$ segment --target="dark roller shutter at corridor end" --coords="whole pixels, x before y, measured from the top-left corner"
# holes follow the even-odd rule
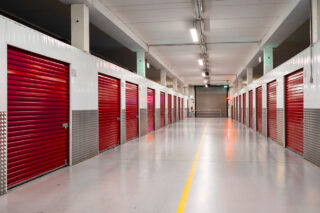
[[[172,122],[172,95],[168,94],[168,124],[171,124]]]
[[[304,84],[303,79],[303,70],[292,73],[285,78],[285,110],[286,134],[285,132],[286,138],[286,146],[291,149],[300,154],[303,155],[304,151],[303,136],[303,109],[304,105],[303,104],[304,100],[303,97],[304,93],[303,89]]]
[[[249,127],[252,128],[253,128],[253,91],[251,91],[253,90],[249,91]]]
[[[256,127],[258,132],[262,133],[262,87],[258,87],[257,89],[256,87]]]
[[[166,93],[162,92],[160,94],[160,127],[164,127],[165,125],[165,94]]]
[[[67,64],[42,56],[12,47],[8,47],[8,115],[7,168],[7,180],[8,188],[58,168],[64,166],[68,163],[69,149],[69,132],[68,128],[69,118],[69,68]]]
[[[138,117],[139,113],[138,94],[138,85],[128,82],[126,82],[126,139],[129,140],[133,139],[137,137],[138,137],[139,131],[139,119]]]
[[[154,131],[155,125],[155,113],[154,90],[149,88],[147,90],[147,96],[148,118],[148,132],[150,132]]]
[[[243,124],[246,124],[246,94],[245,92],[242,96],[243,100]]]
[[[276,141],[277,137],[277,97],[276,88],[277,84],[276,81],[273,81],[267,84],[267,136]]]
[[[98,93],[99,103],[99,152],[113,147],[119,145],[120,141],[120,83],[119,79],[116,79],[99,73],[98,80],[98,89],[99,95]]]

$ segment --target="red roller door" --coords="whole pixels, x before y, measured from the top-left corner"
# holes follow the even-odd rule
[[[276,134],[277,126],[277,121],[276,123],[277,115],[277,100],[276,85],[277,85],[276,81],[274,81],[267,84],[267,115],[268,119],[267,119],[268,137],[269,137],[274,140],[278,139],[277,138],[277,132]]]
[[[154,131],[155,127],[155,105],[154,90],[149,88],[147,90],[147,94],[148,110],[148,132],[150,132]]]
[[[233,110],[233,117],[235,121],[236,119],[236,98],[233,98],[234,109]]]
[[[181,101],[179,100],[181,100],[179,96],[178,98],[178,120],[182,119],[181,118]]]
[[[174,117],[173,122],[176,122],[177,116],[177,99],[175,95],[174,98],[174,113],[173,111],[174,115],[173,114]]]
[[[169,93],[168,95],[168,124],[171,124],[172,122],[172,97]]]
[[[239,102],[239,122],[242,122],[242,118],[241,115],[242,117],[242,112],[241,108],[242,110],[241,103],[241,95],[238,96]]]
[[[115,146],[119,145],[120,141],[120,80],[101,74],[100,73],[98,77],[99,105],[99,150],[100,152]]]
[[[182,97],[182,113],[181,111],[182,118],[181,118],[183,121],[184,117],[184,99]]]
[[[67,64],[35,54],[12,47],[8,47],[8,109],[7,168],[7,183],[9,187],[66,165],[68,161],[69,145],[69,132],[68,128],[69,118],[69,68]]]
[[[236,120],[238,120],[238,112],[239,106],[238,101],[238,97],[236,97]]]
[[[242,96],[243,100],[243,124],[246,124],[246,94],[245,92]]]
[[[138,85],[128,82],[126,82],[126,139],[129,140],[138,137],[139,131],[139,121],[138,117],[139,113],[138,94]]]
[[[249,127],[252,128],[253,128],[253,91],[251,91],[253,90],[249,91]]]
[[[300,154],[303,154],[304,150],[303,137],[303,104],[304,100],[303,97],[304,93],[303,88],[303,70],[288,75],[285,80],[285,98],[286,130],[286,143],[287,147],[295,151]]]
[[[257,89],[256,87],[256,123],[257,131],[261,133],[262,131],[262,87],[258,87]]]
[[[165,125],[165,94],[166,93],[162,92],[160,94],[160,127],[164,127]]]

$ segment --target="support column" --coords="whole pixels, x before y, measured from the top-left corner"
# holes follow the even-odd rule
[[[251,84],[253,81],[253,69],[254,68],[250,67],[248,68],[247,69],[247,85]]]
[[[76,47],[86,52],[90,51],[89,43],[90,45],[89,38],[89,11],[88,7],[84,4],[72,4],[71,7],[71,42],[72,46]]]
[[[167,86],[166,79],[166,71],[165,70],[161,70],[161,78],[160,76],[161,80],[161,85],[166,86]]]
[[[273,50],[274,46],[266,46],[268,47],[264,47],[263,52],[264,59],[263,64],[264,62],[263,70],[264,74],[265,74],[270,71],[273,70]]]
[[[178,81],[175,77],[173,80],[173,89],[174,91],[178,91]]]
[[[237,82],[239,82],[237,84],[238,88],[237,86],[238,91],[241,90],[243,85],[242,84],[242,80],[241,76],[238,76]]]
[[[136,51],[137,59],[137,74],[143,77],[147,76],[146,75],[146,69],[145,56],[145,52],[143,51],[138,51],[137,53]]]
[[[312,0],[312,30],[313,28],[312,37],[312,43],[315,44],[319,41],[320,37],[320,0]]]

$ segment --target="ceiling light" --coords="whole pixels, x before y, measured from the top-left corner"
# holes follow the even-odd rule
[[[197,43],[198,42],[199,42],[198,32],[197,32],[196,28],[191,28],[190,31],[193,42]]]
[[[207,88],[208,86],[206,83],[205,87]]]
[[[147,66],[147,69],[151,68],[150,67],[150,65],[147,61],[147,65],[146,63]]]
[[[224,88],[228,88],[228,85],[224,85]]]
[[[207,84],[208,82],[208,80],[204,80],[204,83]]]
[[[206,74],[203,70],[202,75],[204,78],[206,75]]]
[[[261,55],[259,58],[259,63],[263,62],[262,61]]]
[[[204,63],[203,59],[198,59],[198,62],[201,67],[202,65],[203,67]]]

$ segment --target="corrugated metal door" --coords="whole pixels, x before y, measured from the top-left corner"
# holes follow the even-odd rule
[[[100,152],[115,146],[119,145],[120,141],[120,83],[119,79],[116,79],[99,73],[98,80],[98,89],[99,95],[98,93],[99,103],[99,150]]]
[[[286,125],[286,143],[287,147],[302,155],[304,151],[303,136],[303,104],[304,100],[303,97],[304,93],[303,88],[303,70],[302,70],[286,76],[285,85],[285,109],[286,119],[285,117]]]
[[[147,95],[148,111],[148,132],[150,132],[154,131],[155,127],[155,105],[154,90],[149,88],[147,90]]]
[[[184,99],[182,97],[182,106],[181,119],[184,119]]]
[[[172,95],[168,94],[168,124],[171,124],[172,122]]]
[[[242,122],[242,113],[241,100],[241,95],[238,96],[239,98],[238,97],[239,101],[239,122]]]
[[[253,91],[251,91],[253,90],[249,91],[249,127],[252,128],[253,128]]]
[[[245,92],[242,96],[243,100],[243,124],[246,124],[246,94]]]
[[[7,163],[7,183],[9,187],[43,174],[63,166],[67,164],[69,152],[69,132],[68,128],[69,118],[69,68],[67,64],[35,54],[8,46],[8,136],[7,146],[8,150]]]
[[[182,119],[181,118],[181,101],[179,100],[181,100],[179,96],[178,98],[178,120]]]
[[[165,94],[164,92],[160,92],[160,127],[164,127],[165,125]]]
[[[236,97],[236,119],[238,122],[238,114],[239,106],[238,101],[238,97]]]
[[[173,99],[174,103],[174,113],[173,111],[174,115],[173,114],[174,117],[173,122],[176,122],[177,114],[177,99],[175,95],[174,97],[174,101]]]
[[[139,116],[138,91],[138,85],[128,82],[126,82],[126,139],[129,140],[138,137],[139,131],[139,121],[138,114]]]
[[[256,87],[256,123],[257,131],[261,133],[262,133],[262,87],[258,87],[257,89]]]
[[[271,139],[276,140],[277,138],[277,105],[277,97],[276,88],[277,84],[276,81],[274,81],[267,84],[267,134]]]

